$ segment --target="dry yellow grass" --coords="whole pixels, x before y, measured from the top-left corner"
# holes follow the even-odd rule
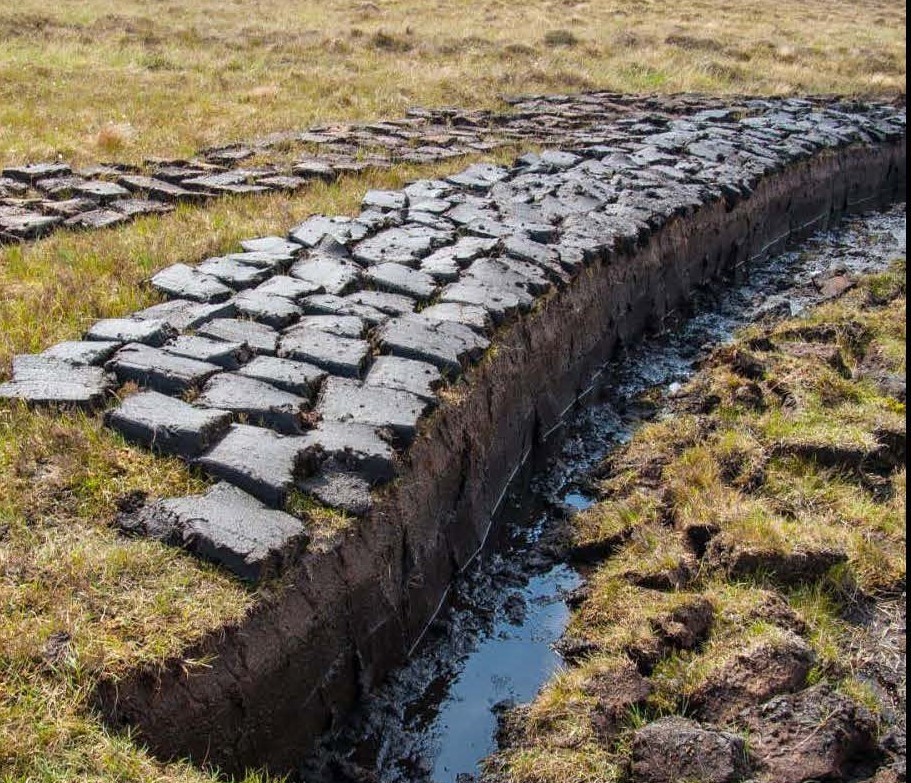
[[[61,155],[81,161],[115,158],[137,160],[146,155],[187,155],[200,147],[332,120],[397,116],[412,104],[492,107],[503,94],[595,88],[632,92],[653,91],[872,93],[905,91],[905,4],[883,0],[740,3],[715,0],[530,0],[518,4],[501,0],[316,0],[263,2],[255,0],[167,0],[151,5],[141,0],[93,0],[52,4],[36,0],[20,0],[0,7],[0,157],[7,162]]]

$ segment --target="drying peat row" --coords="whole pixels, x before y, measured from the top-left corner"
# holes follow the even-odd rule
[[[190,159],[152,159],[139,166],[115,162],[75,169],[65,161],[57,160],[0,167],[0,244],[35,239],[60,228],[95,229],[121,225],[141,216],[172,212],[179,204],[202,204],[218,196],[297,192],[315,181],[333,181],[340,177],[403,164],[425,165],[480,154],[523,143],[563,149],[591,146],[604,125],[630,112],[649,112],[665,120],[708,109],[730,107],[731,101],[685,95],[654,97],[601,92],[570,96],[528,96],[511,100],[509,112],[455,109],[411,109],[404,118],[373,122],[314,127],[301,132],[276,133],[260,139],[207,149]]]

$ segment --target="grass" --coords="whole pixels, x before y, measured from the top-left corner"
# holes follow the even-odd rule
[[[851,455],[875,452],[882,429],[905,435],[904,405],[891,397],[865,371],[904,373],[905,261],[899,259],[886,272],[863,279],[859,288],[843,299],[815,308],[803,318],[745,330],[731,346],[719,349],[677,398],[678,411],[645,426],[601,468],[603,501],[572,518],[570,535],[588,561],[596,553],[583,601],[570,620],[566,636],[583,657],[553,678],[530,705],[515,712],[511,745],[489,761],[502,780],[540,783],[612,781],[628,769],[633,731],[649,721],[667,714],[696,715],[733,686],[743,699],[764,683],[753,673],[737,676],[752,655],[772,672],[789,656],[807,656],[806,684],[827,680],[839,691],[880,716],[884,704],[859,671],[876,656],[880,635],[850,619],[852,608],[871,601],[890,605],[906,584],[906,469],[854,460]],[[605,671],[620,671],[635,662],[651,687],[646,700],[628,704],[625,722],[604,738],[601,696]],[[763,368],[762,378],[746,397],[737,358],[748,352]],[[708,608],[712,619],[702,638],[678,633],[696,613]],[[847,462],[832,464],[816,459],[814,449],[842,448]],[[738,731],[736,701],[726,714],[710,714],[707,719]],[[796,335],[825,334],[830,342],[807,347]],[[748,555],[736,575],[727,568],[729,554]],[[816,570],[813,559],[834,551],[840,555]],[[709,413],[689,414],[713,397],[718,403]]]
[[[573,91],[595,88],[629,92],[703,91],[721,93],[903,93],[905,89],[905,6],[884,0],[838,3],[812,0],[796,5],[778,0],[749,4],[708,0],[656,2],[649,0],[532,0],[519,4],[495,0],[345,2],[341,0],[198,2],[167,0],[153,8],[140,0],[94,0],[54,4],[23,0],[0,8],[0,145],[4,163],[63,156],[78,162],[114,159],[136,162],[147,156],[183,157],[202,147],[333,121],[398,116],[413,104],[499,107],[502,94]]]
[[[109,525],[120,498],[136,492],[156,494],[196,491],[202,485],[179,464],[128,446],[93,418],[29,412],[17,407],[0,409],[0,606],[0,781],[157,780],[162,768],[124,738],[108,735],[86,709],[93,684],[102,673],[112,677],[137,665],[179,655],[189,641],[244,617],[254,596],[216,569],[194,562],[180,552],[149,541],[129,541],[119,537]],[[172,768],[174,781],[204,780],[203,774],[179,765]]]

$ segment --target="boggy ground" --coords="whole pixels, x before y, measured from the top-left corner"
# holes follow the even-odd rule
[[[749,328],[732,344],[715,351],[692,382],[675,394],[667,415],[647,426],[602,466],[597,481],[604,500],[571,520],[571,549],[587,571],[587,583],[574,597],[575,613],[561,645],[569,666],[545,687],[534,702],[511,713],[503,722],[502,750],[487,762],[488,779],[521,783],[664,783],[905,781],[905,352],[905,262],[900,260],[885,273],[866,277],[853,289],[845,276],[825,282],[833,299],[802,318]]]

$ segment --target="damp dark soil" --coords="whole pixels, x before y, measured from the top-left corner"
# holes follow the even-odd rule
[[[889,210],[847,220],[836,229],[815,235],[796,249],[759,262],[723,285],[697,292],[689,316],[605,366],[583,403],[575,408],[515,480],[487,546],[458,576],[436,618],[408,661],[367,698],[338,732],[324,739],[316,752],[301,760],[300,778],[311,783],[330,781],[374,781],[378,783],[466,783],[479,774],[478,763],[496,749],[500,716],[511,706],[528,701],[564,662],[556,650],[585,575],[568,564],[563,544],[565,519],[594,503],[592,472],[607,455],[665,407],[712,349],[729,340],[737,329],[752,323],[785,319],[848,290],[858,275],[876,271],[905,254],[905,208],[903,204]],[[891,625],[874,606],[865,626]],[[875,681],[878,663],[870,662],[870,678]],[[857,642],[871,646],[872,632]]]

